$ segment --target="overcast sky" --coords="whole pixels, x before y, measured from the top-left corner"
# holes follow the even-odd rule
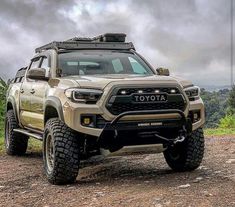
[[[34,48],[54,40],[64,40],[76,36],[92,36],[108,32],[123,32],[127,34],[128,40],[133,42],[138,52],[142,54],[155,68],[160,67],[165,67],[169,68],[171,73],[190,79],[196,84],[203,85],[230,85],[230,0],[120,0],[83,0],[72,1],[58,0],[0,0],[0,76],[6,79],[14,76],[17,69],[28,64],[30,59],[34,54]]]

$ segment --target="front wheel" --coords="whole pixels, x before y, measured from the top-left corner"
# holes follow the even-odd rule
[[[164,156],[167,163],[173,170],[178,171],[190,171],[194,170],[199,167],[204,155],[204,137],[202,128],[199,128],[191,133],[191,135],[186,138],[184,142],[180,143],[178,143],[174,146],[172,147],[168,147],[164,152]]]
[[[73,130],[66,126],[63,122],[56,118],[54,118],[47,121],[45,128],[43,142],[43,154],[44,168],[48,181],[53,184],[69,184],[75,181],[78,174],[80,161],[79,156],[79,141],[75,134]]]

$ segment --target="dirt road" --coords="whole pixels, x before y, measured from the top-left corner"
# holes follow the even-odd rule
[[[4,155],[0,156],[0,206],[22,206],[26,207],[41,206],[49,207],[72,206],[142,206],[154,206],[158,207],[165,206],[231,206],[235,207],[235,137],[225,138],[208,138],[206,142],[206,147],[205,158],[200,168],[193,172],[181,173],[175,173],[170,170],[165,162],[162,154],[148,155],[113,157],[108,157],[104,159],[98,157],[82,162],[79,176],[76,184],[65,186],[53,186],[48,184],[43,174],[42,165],[42,154],[30,152],[25,157],[11,157]]]

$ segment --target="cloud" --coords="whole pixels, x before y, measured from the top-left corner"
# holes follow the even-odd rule
[[[138,0],[120,0],[114,1],[96,0],[65,1],[61,0],[57,1],[34,1],[24,0],[20,1],[6,0],[0,1],[0,27],[5,29],[0,29],[0,41],[2,44],[0,51],[1,58],[0,65],[0,76],[7,78],[12,76],[18,68],[25,65],[33,55],[34,48],[50,41],[67,39],[74,36],[92,36],[108,32],[123,32],[127,33],[129,41],[133,41],[137,50],[155,67],[161,66],[168,67],[172,73],[178,75],[188,78],[201,85],[208,84],[229,84],[230,76],[230,2],[221,0],[170,0],[162,1],[150,0],[146,1]]]
[[[74,26],[73,22],[69,19],[59,14],[59,9],[64,8],[62,9],[70,8],[74,3],[69,4],[63,1],[39,1],[22,1],[4,0],[0,2],[0,40],[1,44],[0,55],[1,59],[0,64],[0,75],[4,78],[11,78],[20,67],[27,65],[34,54],[35,47],[39,46],[49,41],[52,41],[55,37],[62,40],[66,36],[74,35],[78,32]]]

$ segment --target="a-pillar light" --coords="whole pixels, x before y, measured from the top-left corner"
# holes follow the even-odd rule
[[[126,93],[125,89],[124,91],[123,89],[120,93],[123,95],[127,94]]]
[[[176,92],[176,90],[175,89],[171,89],[170,92],[171,94],[175,94]]]

